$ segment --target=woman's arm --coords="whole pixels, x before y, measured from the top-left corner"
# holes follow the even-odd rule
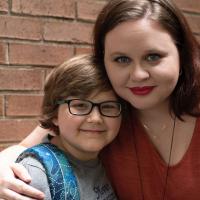
[[[55,134],[50,131],[39,126],[37,126],[27,137],[20,142],[20,146],[21,145],[28,148],[29,147],[31,147],[42,142],[43,139],[50,133],[52,135],[53,135]]]
[[[0,199],[2,198],[4,199],[21,200],[42,199],[44,198],[44,194],[28,185],[28,184],[31,180],[31,178],[28,173],[24,167],[18,164],[14,163],[19,154],[28,147],[30,147],[37,144],[42,142],[43,138],[50,132],[38,126],[18,145],[15,145],[8,148],[4,150],[0,153]],[[30,196],[26,197],[22,195]]]

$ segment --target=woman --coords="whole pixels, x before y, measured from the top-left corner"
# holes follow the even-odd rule
[[[200,50],[199,45],[192,34],[184,17],[171,0],[111,0],[103,9],[99,15],[94,28],[94,53],[96,58],[96,62],[102,66],[106,66],[103,69],[108,76],[116,93],[121,97],[130,103],[130,109],[131,113],[128,121],[122,125],[121,131],[116,140],[103,152],[102,157],[104,161],[107,172],[120,200],[133,199],[152,200],[171,199],[180,200],[194,200],[199,198],[200,194],[199,188],[200,182],[200,146],[198,142],[200,135],[199,103],[200,99],[199,95],[200,85],[199,79],[200,73]],[[2,180],[0,196],[9,197],[7,191],[13,190],[18,191],[20,187],[14,184]],[[30,138],[23,145],[30,145]],[[21,193],[27,193],[21,188]],[[42,131],[37,131],[36,135]],[[2,186],[7,183],[5,187]]]

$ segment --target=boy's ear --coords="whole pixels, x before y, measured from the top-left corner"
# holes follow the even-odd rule
[[[55,117],[52,121],[55,126],[58,126],[58,119],[56,118]]]

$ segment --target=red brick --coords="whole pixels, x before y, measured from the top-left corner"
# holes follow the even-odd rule
[[[46,16],[65,17],[70,18],[74,18],[75,16],[75,1],[73,0],[33,0],[13,0],[12,9],[12,11],[16,13],[33,15]]]
[[[199,16],[195,15],[191,15],[187,14],[186,17],[193,32],[196,33],[200,33],[200,14]]]
[[[42,100],[43,96],[35,95],[8,95],[10,96],[6,96],[6,112],[5,110],[6,116],[39,116],[41,113],[41,108]]]
[[[175,2],[180,9],[187,11],[196,12],[200,12],[200,1],[198,0],[175,0]]]
[[[99,2],[92,0],[86,0],[84,1],[77,1],[78,18],[81,19],[89,20],[94,21],[95,21],[96,18],[98,14],[105,4],[105,2]]]
[[[2,16],[0,18],[0,35],[1,37],[12,38],[22,39],[41,40],[42,38],[42,22],[38,20],[28,18],[20,17]]]
[[[59,45],[55,46],[51,45],[46,45],[26,44],[10,44],[9,49],[9,55],[10,63],[15,64],[22,64],[39,65],[52,66],[60,64],[65,59],[72,56],[73,54],[73,48]]]
[[[40,70],[36,69],[9,69],[1,68],[0,71],[0,89],[3,90],[41,90],[43,86],[43,82],[44,72]]]
[[[45,24],[44,37],[45,40],[50,41],[60,41],[64,42],[83,43],[90,43],[90,45],[92,40],[91,40],[93,25],[88,23],[70,22],[49,22]]]
[[[7,12],[8,12],[8,0],[0,0],[0,11]]]
[[[0,43],[0,64],[7,64],[8,62],[7,57],[8,47],[7,49],[7,44],[4,43]]]
[[[92,53],[92,48],[90,47],[76,47],[75,49],[76,55],[81,54],[85,54]]]
[[[13,142],[22,140],[25,136],[26,136],[38,125],[38,121],[37,120],[21,119],[9,119],[7,120],[0,120],[0,142]]]
[[[4,115],[3,114],[3,96],[0,96],[0,116]]]

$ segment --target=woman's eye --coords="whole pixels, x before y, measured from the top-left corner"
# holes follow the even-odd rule
[[[131,59],[125,56],[121,56],[117,57],[113,60],[118,63],[121,63],[124,64],[122,63],[126,64],[131,62]]]
[[[159,54],[158,54],[154,53],[156,54],[151,54],[147,55],[145,59],[150,62],[155,62],[160,60],[162,56]]]

